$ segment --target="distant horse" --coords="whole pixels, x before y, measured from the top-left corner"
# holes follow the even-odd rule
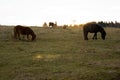
[[[88,40],[88,36],[87,38],[88,34],[88,32],[93,33],[94,33],[94,35],[92,39],[94,40],[95,38],[97,41],[97,33],[100,32],[101,34],[102,39],[105,40],[106,33],[103,27],[100,25],[96,23],[88,23],[84,25],[83,28],[84,40]]]
[[[53,27],[51,28],[57,27],[57,23],[49,22],[49,27]]]
[[[32,37],[32,42],[36,37],[36,36],[32,29],[31,29],[28,27],[24,27],[20,25],[18,25],[14,27],[14,38],[18,39],[17,38],[20,40],[21,40],[20,34],[21,35],[27,35],[27,39],[29,40],[29,35],[33,36]]]

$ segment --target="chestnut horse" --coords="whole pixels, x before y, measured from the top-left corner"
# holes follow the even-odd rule
[[[93,33],[94,33],[94,35],[92,39],[94,40],[95,38],[97,41],[97,33],[100,32],[101,34],[102,39],[105,40],[106,33],[103,27],[100,25],[96,23],[88,23],[84,25],[83,28],[84,40],[88,40],[88,36],[87,38],[88,34],[88,32]]]
[[[20,41],[21,39],[20,35],[27,35],[27,39],[29,40],[29,35],[33,36],[32,37],[31,41],[32,40],[33,41],[36,37],[35,32],[34,34],[33,30],[28,27],[24,27],[20,25],[18,25],[14,27],[14,39],[15,37],[17,40],[17,37]]]

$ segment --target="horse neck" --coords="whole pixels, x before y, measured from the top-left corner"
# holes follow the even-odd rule
[[[100,30],[101,34],[106,34],[105,30],[102,28]]]
[[[34,36],[35,36],[34,32],[33,32],[29,35]]]
[[[33,31],[30,35],[32,36],[32,40],[33,40],[37,37],[36,36]]]

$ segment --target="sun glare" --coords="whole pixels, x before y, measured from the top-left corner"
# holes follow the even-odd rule
[[[45,22],[55,22],[55,21],[59,24],[57,25],[72,24],[80,24],[91,21],[120,21],[119,15],[120,13],[120,9],[119,0],[112,1],[110,0],[74,0],[66,0],[62,1],[58,0],[11,0],[13,1],[7,0],[0,0],[0,24],[7,25],[36,25],[40,26]]]
[[[60,55],[56,54],[38,54],[34,56],[33,55],[33,60],[43,60],[48,61],[46,60],[50,61],[48,60],[53,60],[60,57]]]

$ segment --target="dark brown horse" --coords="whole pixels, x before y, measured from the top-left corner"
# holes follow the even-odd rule
[[[57,27],[57,22],[53,23],[55,22],[49,22],[49,27],[53,27],[51,28]]]
[[[88,33],[91,32],[89,33],[94,33],[93,40],[96,39],[97,39],[97,33],[100,32],[101,34],[102,39],[105,40],[106,33],[103,27],[100,25],[96,23],[88,23],[84,25],[83,28],[84,40],[88,40]]]
[[[32,37],[32,42],[36,37],[36,36],[32,29],[31,29],[28,27],[24,27],[20,25],[18,25],[14,27],[14,36],[17,40],[17,37],[20,41],[21,39],[20,35],[27,35],[27,39],[29,40],[29,35],[33,36]]]

